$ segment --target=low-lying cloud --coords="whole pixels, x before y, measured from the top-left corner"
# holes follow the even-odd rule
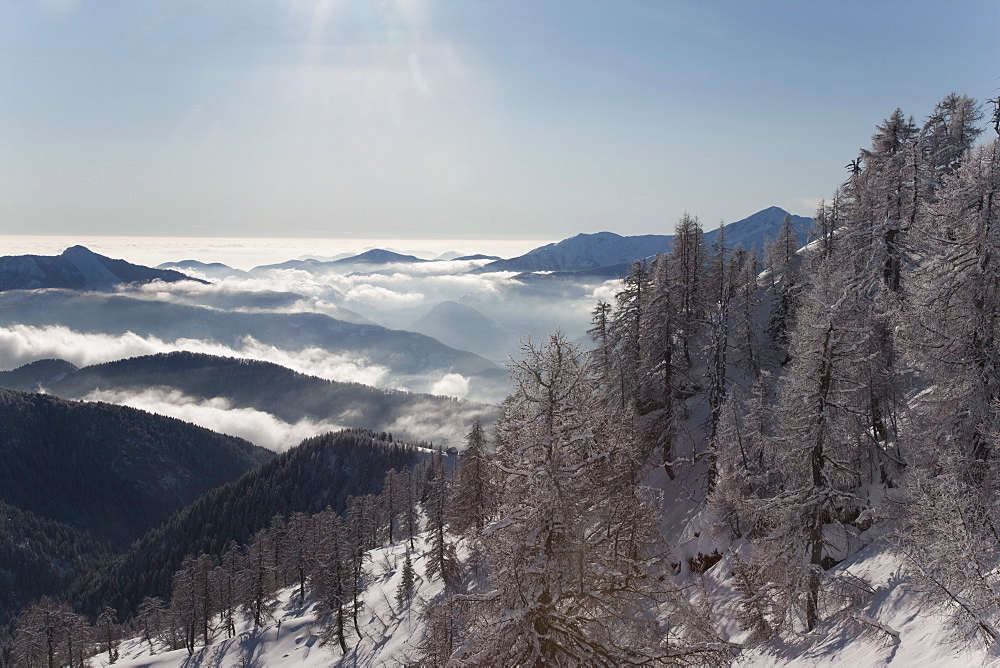
[[[272,269],[248,277],[231,277],[217,280],[211,285],[188,282],[149,284],[127,294],[167,301],[207,305],[225,310],[319,313],[341,319],[352,320],[351,312],[390,328],[406,329],[431,307],[443,301],[456,301],[473,306],[508,329],[527,335],[538,336],[559,327],[574,337],[583,334],[589,321],[589,314],[598,298],[612,301],[619,288],[617,280],[599,284],[553,280],[526,286],[514,279],[513,271],[478,274],[460,273],[467,268],[464,262],[436,262],[423,264],[395,265],[390,269],[373,273],[337,273],[325,268],[309,271],[301,269]],[[274,299],[267,305],[259,294],[285,295],[285,301]],[[509,351],[499,351],[492,358],[503,359]]]
[[[182,420],[222,433],[242,438],[277,452],[282,452],[296,445],[306,438],[343,428],[333,422],[304,419],[294,423],[288,423],[270,413],[251,408],[233,407],[230,401],[224,398],[200,399],[188,396],[177,390],[168,388],[150,388],[137,392],[95,390],[84,397],[83,401],[99,401],[123,405]]]
[[[259,341],[248,335],[237,348],[206,340],[181,338],[168,342],[152,335],[144,336],[129,332],[120,335],[80,332],[61,325],[38,327],[20,324],[15,324],[7,327],[0,327],[0,369],[11,369],[39,359],[60,357],[80,367],[137,356],[180,351],[187,351],[229,357],[268,361],[300,372],[330,380],[361,383],[381,387],[390,380],[388,368],[351,355],[333,353],[314,347],[295,351],[285,350]]]
[[[456,373],[449,373],[444,375],[441,379],[433,383],[430,388],[430,393],[438,395],[450,396],[462,399],[468,397],[470,386],[470,382],[468,378]]]
[[[388,428],[391,433],[411,435],[420,439],[449,446],[462,447],[466,435],[477,418],[487,422],[493,420],[492,415],[488,420],[483,420],[482,408],[471,406],[465,409],[458,407],[443,420],[438,408],[432,404],[416,404],[406,415],[395,420]]]
[[[615,299],[617,294],[622,291],[621,281],[617,280],[609,280],[596,287],[588,296],[588,301],[595,305],[599,301],[603,301],[610,304],[615,304]]]
[[[284,268],[258,271],[252,276],[236,276],[214,279],[194,270],[184,269],[191,276],[211,281],[210,285],[189,281],[170,283],[157,282],[125,290],[138,296],[168,301],[183,301],[188,303],[201,297],[231,297],[236,300],[245,293],[262,292],[293,293],[304,297],[303,310],[308,310],[309,298],[351,309],[389,309],[415,306],[460,298],[464,295],[497,295],[515,274],[509,272],[480,274],[464,273],[477,265],[467,262],[437,262],[424,264],[393,265],[387,269],[371,273],[339,272],[324,268],[313,270]]]

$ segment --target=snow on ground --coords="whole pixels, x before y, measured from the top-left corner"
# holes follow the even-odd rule
[[[408,606],[395,603],[407,544],[403,542],[371,552],[367,566],[369,582],[359,620],[363,636],[360,642],[352,634],[348,641],[353,648],[343,656],[334,637],[327,641],[323,621],[317,618],[313,605],[300,606],[295,586],[280,591],[275,622],[254,632],[252,622],[242,621],[234,639],[219,638],[190,657],[185,649],[151,652],[148,644],[136,638],[123,642],[115,668],[178,668],[299,666],[303,668],[358,667],[414,664],[424,626],[420,616],[426,602],[441,593],[442,583],[428,581],[425,575],[427,543],[420,536],[411,555],[416,577],[413,600]],[[875,591],[869,604],[852,620],[821,628],[811,637],[804,636],[801,641],[776,641],[741,654],[733,664],[740,667],[900,666],[907,668],[938,668],[982,666],[1000,666],[1000,644],[988,649],[981,643],[960,646],[951,639],[947,620],[901,572],[902,558],[876,543],[865,548],[838,568],[866,581]],[[734,563],[731,552],[703,576],[706,592],[715,603],[717,624],[729,641],[739,644],[746,639],[735,617],[737,593],[727,575]],[[109,668],[106,654],[95,657],[94,666]]]
[[[279,591],[279,604],[274,614],[276,622],[254,631],[252,620],[245,620],[237,625],[237,636],[232,638],[217,637],[208,647],[198,647],[194,655],[190,657],[185,649],[152,653],[148,644],[137,637],[123,642],[120,648],[120,658],[113,664],[108,663],[106,653],[93,658],[93,665],[100,668],[203,668],[291,666],[305,668],[358,667],[396,665],[411,662],[416,655],[422,629],[420,614],[424,603],[440,593],[443,585],[438,581],[429,582],[425,576],[427,546],[421,537],[416,540],[411,558],[416,576],[413,599],[408,606],[396,604],[396,595],[408,542],[402,542],[370,552],[370,560],[366,563],[369,581],[359,619],[363,636],[359,643],[352,633],[347,642],[354,647],[344,656],[335,638],[325,641],[325,628],[312,605],[300,606],[295,586]]]
[[[947,617],[920,592],[902,572],[902,557],[874,542],[837,568],[863,579],[876,591],[870,602],[861,612],[859,620],[839,623],[832,628],[820,628],[816,638],[804,638],[803,643],[773,642],[766,646],[743,654],[735,664],[742,667],[759,666],[897,666],[908,668],[966,668],[976,666],[1000,666],[1000,646],[987,647],[978,639],[970,645],[958,643],[950,636]]]

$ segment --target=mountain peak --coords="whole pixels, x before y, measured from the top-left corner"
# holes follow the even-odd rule
[[[63,257],[70,257],[82,255],[94,256],[99,255],[83,245],[75,245],[65,249],[61,255]]]
[[[82,245],[75,245],[65,249],[60,255],[54,256],[29,255],[0,257],[0,291],[11,290],[26,290],[46,288],[60,288],[86,290],[108,290],[120,285],[134,283],[146,283],[157,280],[168,282],[195,280],[177,271],[161,270],[133,264],[121,259],[112,259],[94,252]]]
[[[334,265],[370,264],[374,265],[405,263],[423,263],[428,261],[412,255],[406,255],[383,249],[376,248],[369,250],[357,255],[330,262],[325,264]]]

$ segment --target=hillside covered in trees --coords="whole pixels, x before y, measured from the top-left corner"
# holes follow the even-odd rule
[[[47,395],[0,389],[0,501],[49,519],[68,524],[120,549],[208,491],[233,480],[275,455],[244,440],[223,435],[177,420],[126,407],[97,403],[71,402]]]

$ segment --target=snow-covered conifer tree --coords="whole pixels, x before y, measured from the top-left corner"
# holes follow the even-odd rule
[[[400,581],[397,587],[396,596],[397,603],[401,605],[409,603],[412,597],[415,581],[415,573],[409,551],[406,551],[403,564]]]
[[[448,589],[455,588],[461,577],[461,572],[454,544],[448,534],[450,510],[449,503],[451,492],[451,482],[445,467],[442,453],[440,448],[434,453],[428,486],[427,513],[427,527],[430,545],[428,552],[426,569],[428,578],[441,578]]]
[[[318,530],[317,535],[321,537],[320,544],[313,569],[313,587],[318,610],[329,619],[328,633],[335,637],[343,653],[348,652],[347,639],[347,626],[350,607],[356,599],[354,595],[355,585],[353,562],[354,546],[347,543],[350,537],[340,517],[329,509],[317,517]]]
[[[106,652],[108,656],[108,661],[111,665],[119,659],[119,647],[121,640],[121,629],[118,623],[118,612],[112,607],[106,606],[96,620],[96,628],[100,646],[102,651]]]
[[[774,468],[781,475],[771,490],[763,490],[767,528],[760,532],[754,564],[771,575],[748,580],[770,583],[768,592],[744,592],[747,602],[762,594],[773,601],[768,625],[775,629],[814,629],[823,616],[821,596],[827,566],[836,561],[829,549],[831,531],[835,533],[842,549],[859,531],[853,523],[874,500],[862,492],[870,487],[869,449],[872,445],[865,421],[857,418],[867,400],[862,374],[870,334],[861,319],[863,298],[850,286],[848,273],[830,265],[821,265],[821,274],[814,276],[811,286],[803,295],[800,315],[791,339],[792,362],[782,380],[775,418]]]
[[[657,529],[656,498],[647,490],[636,485],[627,461],[635,456],[636,441],[628,420],[606,415],[580,352],[558,332],[541,345],[524,344],[524,357],[511,366],[517,391],[507,400],[497,433],[497,469],[505,480],[498,519],[486,528],[483,537],[489,568],[489,591],[466,596],[474,603],[470,626],[454,660],[479,665],[621,665],[643,661],[652,663],[717,651],[705,645],[694,646],[694,620],[671,617],[674,627],[668,643],[657,625],[657,614],[673,592],[665,571],[665,549]]]
[[[689,371],[692,367],[692,354],[695,348],[695,339],[704,321],[707,307],[707,274],[706,270],[707,258],[702,228],[697,217],[685,213],[675,227],[670,258],[671,285],[670,294],[673,309],[677,316],[677,326],[676,335],[680,340],[684,363],[684,370]]]
[[[457,472],[454,482],[451,502],[450,521],[451,527],[458,533],[480,536],[487,523],[492,520],[497,501],[497,492],[492,464],[493,456],[489,450],[486,435],[478,416],[466,437],[466,447],[459,456]]]
[[[946,176],[919,229],[923,259],[914,290],[913,309],[916,319],[908,333],[908,349],[928,387],[917,400],[914,430],[909,436],[907,489],[909,496],[897,534],[913,574],[953,612],[962,637],[979,635],[991,644],[998,636],[1000,600],[1000,531],[995,518],[1000,499],[1000,474],[997,434],[1000,429],[1000,328],[997,317],[1000,301],[1000,140],[975,149],[951,176]]]

